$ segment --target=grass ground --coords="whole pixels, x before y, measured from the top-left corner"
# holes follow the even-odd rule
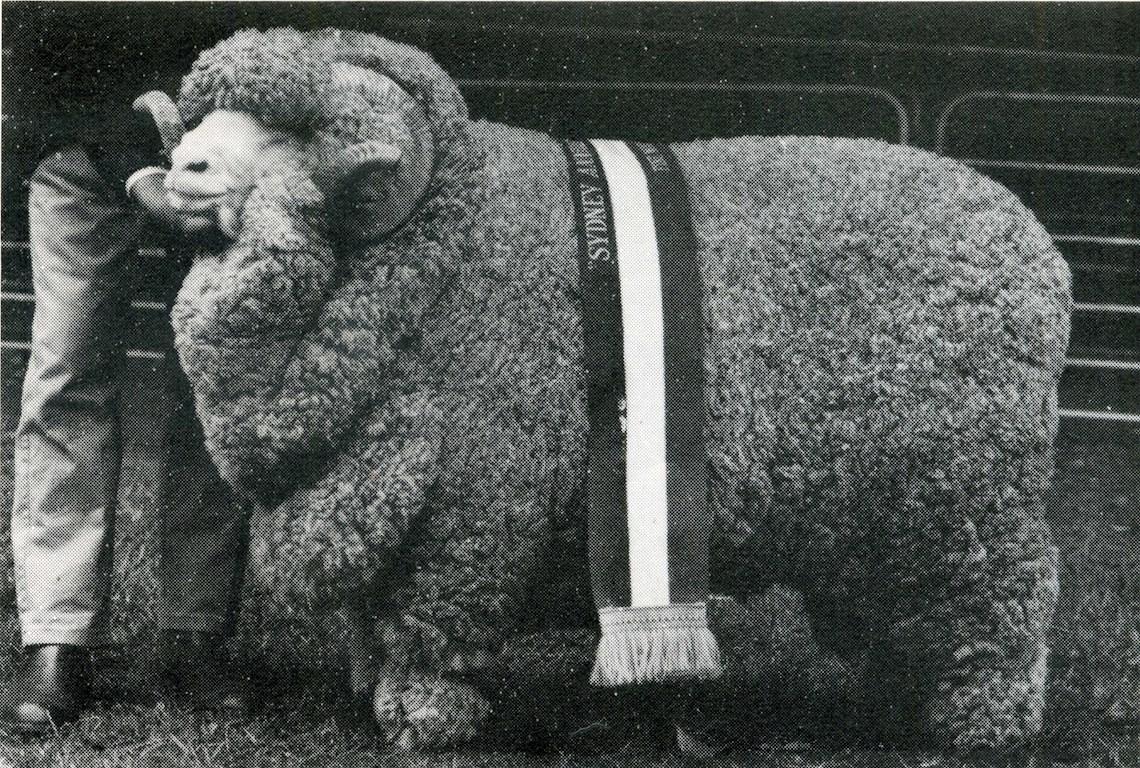
[[[99,656],[98,705],[51,740],[27,741],[0,733],[0,766],[102,768],[232,766],[526,766],[682,766],[697,760],[715,766],[755,765],[812,768],[974,768],[993,765],[1134,768],[1140,765],[1140,461],[1140,435],[1076,430],[1065,423],[1059,442],[1055,488],[1050,503],[1050,519],[1063,561],[1061,605],[1052,636],[1054,655],[1045,732],[1037,747],[1021,754],[962,760],[919,751],[888,751],[860,741],[838,688],[815,659],[805,657],[793,599],[771,594],[762,609],[772,617],[754,657],[763,659],[762,675],[734,690],[735,707],[725,708],[719,698],[665,690],[632,691],[620,697],[585,693],[579,677],[590,639],[577,635],[520,644],[519,655],[531,661],[498,679],[495,720],[486,739],[462,752],[415,757],[387,752],[368,722],[345,700],[338,627],[266,617],[253,597],[247,599],[237,647],[248,654],[257,692],[254,716],[245,723],[222,723],[196,716],[158,690],[149,630],[154,597],[155,485],[161,436],[152,427],[164,404],[153,396],[154,372],[132,361],[125,396],[125,453],[117,541],[114,632],[130,651],[108,651]],[[2,514],[11,506],[12,438],[23,371],[22,357],[5,351],[0,369],[3,425],[0,443]],[[0,679],[5,679],[18,653],[5,521],[0,530],[0,644]],[[677,724],[683,729],[687,754],[678,750]]]

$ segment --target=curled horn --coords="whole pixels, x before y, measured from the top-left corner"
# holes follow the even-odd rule
[[[155,90],[146,93],[138,97],[132,105],[135,111],[141,113],[149,113],[155,121],[165,150],[168,155],[180,142],[185,132],[185,128],[178,110],[169,96],[163,92]]]
[[[341,197],[341,204],[337,206],[348,225],[343,233],[346,238],[360,244],[378,240],[402,226],[424,202],[434,171],[434,154],[406,155],[400,145],[390,142],[370,140],[348,146],[338,154],[322,186],[327,197]],[[378,185],[369,184],[366,177],[377,172],[385,174],[384,181]],[[363,190],[361,195],[352,195],[353,190]]]
[[[368,173],[379,171],[393,171],[400,161],[402,154],[400,147],[393,143],[377,141],[365,141],[348,146],[340,152],[334,162],[328,192],[334,194],[338,193]]]

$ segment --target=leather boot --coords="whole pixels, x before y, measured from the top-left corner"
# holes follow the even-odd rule
[[[87,649],[69,645],[37,645],[28,648],[7,689],[1,694],[5,720],[18,732],[37,734],[50,733],[64,723],[75,720],[90,702],[91,664]]]
[[[227,719],[244,718],[249,714],[249,683],[248,672],[234,664],[226,649],[225,637],[219,633],[178,630],[165,630],[160,633],[159,650],[165,679],[174,697],[186,700],[193,709],[212,712]]]

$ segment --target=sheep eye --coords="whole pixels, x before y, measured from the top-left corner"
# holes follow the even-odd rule
[[[301,218],[309,228],[317,232],[324,232],[328,227],[327,219],[324,210],[321,206],[309,205],[300,205],[299,210]]]

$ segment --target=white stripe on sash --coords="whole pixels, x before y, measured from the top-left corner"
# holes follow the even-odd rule
[[[661,278],[656,233],[647,181],[641,163],[623,141],[592,140],[603,166],[611,198],[618,255],[622,311],[626,398],[626,482],[629,548],[631,607],[670,605],[668,557],[667,478],[664,346],[664,331]]]

